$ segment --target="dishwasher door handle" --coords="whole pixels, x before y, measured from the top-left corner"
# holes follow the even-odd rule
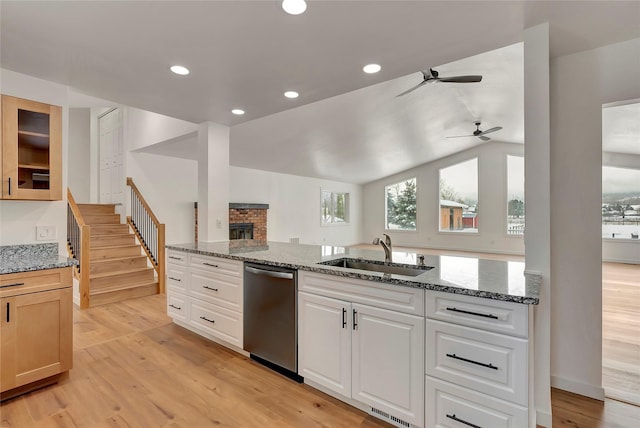
[[[285,272],[281,272],[266,270],[258,269],[253,267],[245,266],[245,271],[253,274],[285,279],[294,279],[294,273]]]

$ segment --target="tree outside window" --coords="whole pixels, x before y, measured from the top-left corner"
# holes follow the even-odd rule
[[[326,191],[322,191],[321,202],[321,208],[322,224],[333,224],[348,223],[348,193],[341,193]]]
[[[417,194],[417,189],[416,178],[415,177],[405,181],[386,186],[385,188],[386,208],[386,223],[385,228],[388,230],[416,230],[417,220],[417,210],[416,206]]]
[[[478,158],[473,159],[440,169],[439,182],[439,189],[440,231],[477,233],[479,226],[478,183]]]

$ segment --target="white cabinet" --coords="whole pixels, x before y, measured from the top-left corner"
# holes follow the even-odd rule
[[[167,313],[178,324],[210,339],[242,349],[243,339],[243,263],[239,261],[169,250],[167,254]]]
[[[451,427],[466,426],[520,428],[534,425],[529,411],[533,411],[531,391],[529,332],[530,310],[527,305],[446,293],[428,291],[426,295],[427,318],[426,325],[426,392],[425,419],[427,427]]]
[[[409,424],[419,427],[423,426],[424,382],[424,329],[423,304],[412,304],[423,297],[423,290],[362,281],[355,280],[301,271],[299,277],[299,374],[305,378],[305,382],[318,385],[339,398],[357,401],[372,414],[397,424]],[[377,307],[357,302],[376,302]],[[409,314],[396,310],[400,306]]]

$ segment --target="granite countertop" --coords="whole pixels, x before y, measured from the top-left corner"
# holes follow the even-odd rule
[[[18,245],[0,246],[0,274],[6,274],[67,267],[76,265],[78,261],[65,257],[58,256],[58,243],[46,243],[44,244],[36,244]]]
[[[421,288],[526,304],[538,304],[541,275],[526,273],[524,262],[500,261],[470,257],[425,255],[425,265],[435,267],[415,277],[344,268],[318,264],[325,261],[346,257],[380,261],[384,261],[384,254],[382,250],[378,251],[343,247],[293,244],[277,242],[264,242],[249,240],[206,242],[166,245],[167,249],[271,265],[386,283]],[[393,251],[393,262],[412,265],[417,265],[417,254],[401,251]]]

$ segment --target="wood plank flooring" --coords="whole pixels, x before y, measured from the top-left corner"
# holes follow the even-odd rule
[[[100,306],[81,311],[74,309],[74,366],[68,378],[60,383],[0,404],[0,427],[151,427],[192,428],[216,426],[227,427],[391,427],[385,423],[307,386],[295,383],[236,353],[174,325],[166,315],[165,296],[156,295],[142,298]],[[640,407],[608,399],[603,402],[552,389],[553,426],[563,428],[640,428]]]

